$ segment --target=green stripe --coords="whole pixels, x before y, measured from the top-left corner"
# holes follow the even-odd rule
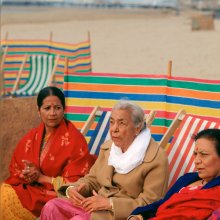
[[[152,124],[154,126],[166,126],[166,127],[170,126],[170,125],[172,122],[173,121],[165,118],[155,118]]]
[[[16,68],[12,68],[8,67],[10,68],[4,68],[4,71],[8,71],[19,70],[20,68],[21,67]],[[25,71],[29,71],[29,68],[25,67],[27,68],[22,69]]]
[[[65,76],[65,80],[66,82],[77,83],[104,84],[125,85],[134,85],[155,86],[166,86],[166,85],[171,88],[179,88],[195,90],[199,91],[220,92],[220,84],[215,84],[203,83],[180,81],[162,79],[158,79],[140,78],[127,78],[117,77],[119,78],[114,77],[110,77],[92,76]]]
[[[67,113],[66,115],[65,113],[65,117],[69,120],[74,121],[79,121],[83,122],[87,121],[87,120],[90,115],[91,114],[83,114],[71,113]],[[95,120],[95,122],[98,122],[99,121],[99,117],[96,117]]]
[[[88,115],[80,114],[71,114],[69,113],[65,115],[68,120],[75,121],[83,121],[83,122],[87,120],[89,116]]]
[[[91,72],[91,69],[87,69],[85,70],[78,70],[75,72],[80,73],[86,73]]]
[[[203,91],[216,92],[220,92],[220,84],[212,84],[200,82],[190,82],[182,81],[168,80],[168,83],[167,83],[169,87],[176,88],[180,88],[196,90]]]
[[[10,88],[14,86],[14,84],[7,84],[3,87],[6,88]]]
[[[68,82],[86,83],[90,83],[90,84],[94,83],[101,84],[109,84],[122,85],[120,84],[127,85],[147,85],[151,86],[153,85],[162,86],[166,86],[167,79],[154,79],[136,78],[117,78],[109,77],[85,76],[65,76],[65,81]]]
[[[89,53],[82,53],[84,54],[79,54],[75,56],[68,56],[69,59],[75,59],[81,57],[86,57],[92,55]]]

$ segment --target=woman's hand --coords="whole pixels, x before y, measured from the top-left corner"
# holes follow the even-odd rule
[[[68,192],[67,193],[69,198],[73,205],[78,207],[82,207],[82,202],[85,198],[80,194],[81,188],[82,190],[85,186],[85,184],[82,184],[77,187],[73,187],[69,186],[71,187],[67,189]]]
[[[90,212],[101,210],[111,210],[112,208],[110,203],[110,199],[99,195],[94,191],[93,192],[93,196],[85,199],[82,202],[82,208],[86,211],[92,213]]]
[[[37,181],[41,174],[41,172],[40,172],[38,167],[33,163],[32,162],[27,160],[23,160],[22,162],[24,163],[24,170],[23,168],[21,177],[22,177],[29,183],[33,183],[31,182]]]

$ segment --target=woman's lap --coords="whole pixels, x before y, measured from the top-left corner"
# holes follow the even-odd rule
[[[71,203],[68,199],[60,198],[56,198],[47,202],[43,209],[41,213],[41,220],[45,220],[54,219],[56,216],[56,219],[69,220],[89,220],[90,218],[90,214],[84,211],[83,209],[75,207]]]
[[[26,220],[31,220],[36,218],[31,212],[23,207],[14,189],[8,184],[2,183],[1,186],[1,193],[0,191],[1,197],[0,205],[1,211],[1,218],[3,219],[7,219]]]

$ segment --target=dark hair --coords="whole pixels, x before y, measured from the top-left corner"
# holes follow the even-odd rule
[[[43,102],[44,99],[49,96],[57,96],[60,100],[64,109],[65,109],[65,97],[63,93],[59,88],[51,86],[47,87],[46,87],[42,89],[39,93],[37,97],[37,103],[39,110],[41,106],[42,106]]]
[[[194,140],[196,141],[201,138],[204,138],[215,142],[215,145],[216,151],[219,157],[220,157],[220,129],[216,129],[212,128],[214,129],[206,129],[199,132],[194,136]]]

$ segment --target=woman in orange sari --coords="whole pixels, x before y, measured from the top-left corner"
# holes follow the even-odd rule
[[[9,167],[10,175],[1,186],[1,202],[0,207],[1,219],[6,219],[25,220],[34,219],[39,215],[44,204],[49,200],[56,197],[56,191],[61,185],[67,182],[73,182],[88,173],[95,160],[94,156],[89,154],[86,141],[83,136],[72,123],[64,118],[65,98],[61,90],[55,87],[46,87],[39,92],[37,99],[38,113],[42,121],[40,125],[29,132],[20,140],[14,151]]]
[[[154,220],[174,220],[179,219],[190,220],[194,219],[201,220],[207,219],[212,220],[219,219],[220,195],[220,129],[207,129],[201,131],[194,137],[195,141],[194,156],[195,156],[194,163],[198,172],[188,173],[179,178],[167,193],[163,199],[143,207],[139,207],[134,210],[128,218],[130,220],[145,220],[149,219]]]

